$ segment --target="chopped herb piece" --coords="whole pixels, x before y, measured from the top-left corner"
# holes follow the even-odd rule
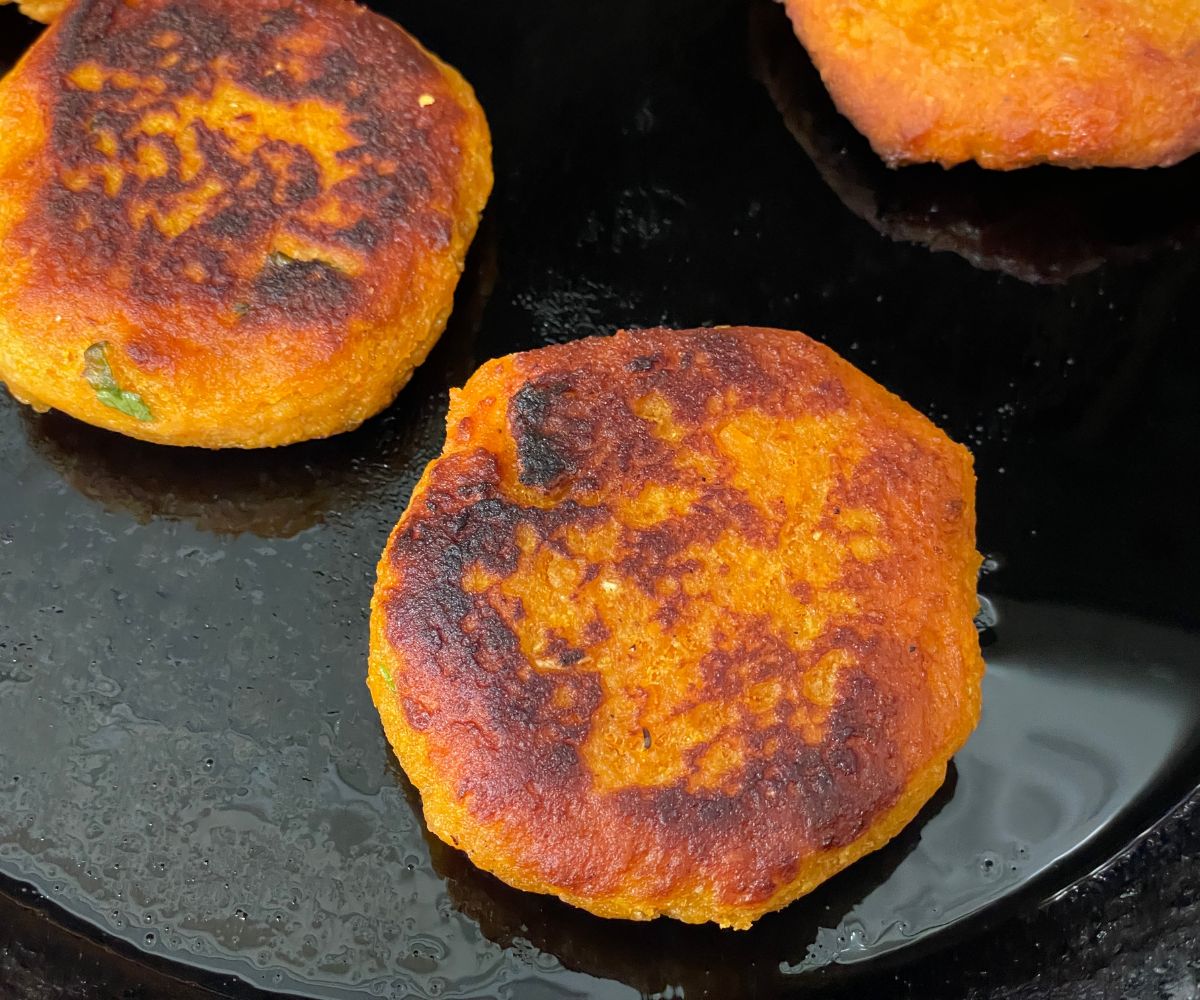
[[[296,257],[280,251],[272,251],[266,258],[267,265],[278,268],[296,267],[302,270],[310,270],[316,267],[326,268],[332,271],[341,272],[342,268],[330,261],[315,256],[307,257]]]
[[[107,358],[108,342],[99,342],[88,347],[84,354],[85,363],[83,376],[95,392],[100,402],[142,422],[149,422],[154,419],[150,409],[139,394],[121,389],[117,383]]]

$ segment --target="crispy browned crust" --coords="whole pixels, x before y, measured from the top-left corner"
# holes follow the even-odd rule
[[[421,794],[431,830],[519,888],[552,893],[602,915],[646,918],[661,914],[740,927],[798,896],[896,833],[940,784],[946,762],[977,722],[981,663],[972,617],[976,610],[973,487],[970,456],[921,416],[828,350],[797,333],[743,328],[676,332],[652,330],[584,340],[489,362],[453,397],[445,452],[427,470],[382,559],[373,608],[371,690],[396,753]]]
[[[490,146],[483,114],[465,82],[393,23],[345,0],[78,0],[60,17],[0,86],[0,260],[0,374],[19,397],[149,440],[210,446],[258,446],[326,435],[355,426],[391,400],[442,332],[454,287],[491,183]],[[101,403],[82,374],[86,348],[105,342],[116,382],[145,399],[154,419],[142,422]]]
[[[1166,167],[1200,150],[1200,5],[1193,0],[1063,0],[1049,4],[1007,0],[784,0],[793,24],[838,105],[889,164],[933,161],[948,166],[971,159],[998,170],[1045,162],[1074,166]]]
[[[1200,156],[1167,171],[1006,171],[944,170],[933,167],[904,170],[890,169],[836,109],[803,46],[797,45],[782,5],[774,0],[756,0],[750,11],[751,68],[768,90],[785,124],[845,206],[888,238],[921,244],[934,251],[953,251],[980,269],[999,270],[1030,283],[1061,283],[1105,265],[1141,260],[1166,247],[1192,239],[1200,232],[1200,200],[1193,196],[1200,178]]]

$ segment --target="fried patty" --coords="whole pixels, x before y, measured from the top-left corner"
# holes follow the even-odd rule
[[[888,238],[958,254],[977,268],[1002,271],[1029,283],[1060,284],[1106,265],[1143,260],[1166,247],[1187,242],[1200,233],[1200,200],[1194,195],[1200,178],[1200,156],[1167,171],[1100,170],[1090,171],[1050,170],[1002,171],[944,170],[932,165],[903,170],[889,169],[832,103],[813,64],[789,30],[782,6],[772,0],[759,0],[751,7],[751,67],[766,87],[783,120],[822,177],[846,207]]]
[[[879,155],[891,164],[932,161],[948,166],[973,159],[986,168],[1007,169],[1045,162],[1077,167],[1100,166],[1147,167],[1173,164],[1200,150],[1200,5],[1193,0],[965,0],[783,0],[796,30],[842,112],[865,134]]]
[[[392,401],[445,327],[464,257],[493,181],[486,118],[465,81],[393,23],[345,0],[75,0],[0,84],[0,376],[17,399],[153,442],[210,447],[258,447],[320,437],[351,429]]]
[[[941,784],[948,761],[977,723],[982,670],[975,615],[974,481],[970,455],[922,416],[819,343],[791,331],[738,328],[688,331],[650,330],[576,341],[488,362],[452,397],[444,452],[425,471],[383,554],[373,603],[369,687],[396,755],[419,791],[430,830],[518,889],[550,893],[602,916],[646,919],[661,915],[740,928],[795,899],[897,833]]]

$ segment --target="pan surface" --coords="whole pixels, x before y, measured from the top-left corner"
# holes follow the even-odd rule
[[[497,185],[444,339],[393,407],[352,435],[261,454],[209,454],[147,446],[0,400],[0,996],[215,996],[599,998],[780,995],[1012,996],[1197,995],[1197,834],[1189,799],[1200,774],[1200,554],[1192,480],[1200,460],[1198,162],[1148,174],[885,170],[833,109],[776,5],[692,0],[477,3],[377,3],[475,84],[495,132]],[[801,329],[826,342],[971,447],[977,459],[986,677],[983,720],[938,795],[896,841],[749,932],[606,921],[508,889],[426,834],[415,794],[391,757],[364,684],[368,609],[376,559],[424,464],[440,450],[447,392],[488,357],[590,334],[659,323],[682,326],[739,322]],[[37,32],[9,7],[0,8],[2,64],[10,65]]]

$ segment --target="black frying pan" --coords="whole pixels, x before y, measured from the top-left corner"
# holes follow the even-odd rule
[[[454,997],[835,996],[1190,996],[1196,992],[1198,835],[1188,803],[1200,761],[1200,617],[1194,569],[1200,562],[1191,485],[1200,450],[1196,397],[1197,163],[1145,174],[884,170],[835,112],[774,5],[689,0],[378,3],[475,83],[494,129],[498,183],[446,337],[393,408],[352,435],[262,455],[159,450],[0,401],[0,996],[398,996]],[[983,722],[942,790],[898,840],[749,932],[605,921],[505,887],[426,834],[415,795],[389,754],[364,686],[367,610],[376,558],[423,465],[440,448],[446,393],[486,357],[628,325],[724,323],[797,327],[827,342],[972,447],[978,460],[980,547],[991,555],[980,628],[990,666]],[[11,8],[0,9],[0,40],[10,62],[35,34]]]

